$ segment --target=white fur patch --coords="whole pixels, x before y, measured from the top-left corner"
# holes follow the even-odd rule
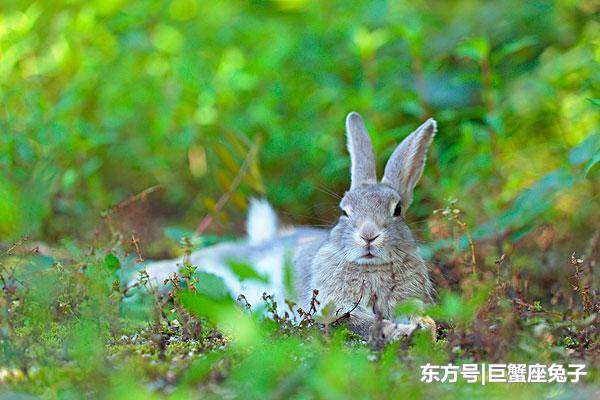
[[[250,204],[246,227],[247,235],[249,244],[254,245],[263,243],[276,237],[277,233],[277,217],[272,207],[266,199],[258,199],[252,198],[250,200]]]

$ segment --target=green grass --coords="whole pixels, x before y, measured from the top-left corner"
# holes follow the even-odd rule
[[[437,321],[438,336],[435,341],[427,331],[419,331],[408,340],[379,348],[378,344],[352,334],[339,322],[325,330],[319,317],[298,314],[293,306],[268,304],[269,314],[245,309],[212,282],[210,286],[201,285],[209,276],[203,273],[185,273],[160,292],[141,279],[142,286],[130,290],[120,283],[121,269],[141,269],[135,258],[125,256],[127,247],[96,247],[92,253],[57,260],[48,268],[42,258],[29,252],[29,244],[25,242],[4,253],[1,261],[3,280],[6,284],[2,299],[2,358],[4,391],[35,394],[47,398],[124,397],[147,396],[181,398],[201,395],[205,397],[292,398],[417,398],[429,396],[499,398],[507,396],[590,398],[598,383],[598,298],[581,291],[554,304],[546,298],[534,302],[526,297],[518,280],[504,273],[494,276],[486,264],[478,264],[478,273],[473,275],[470,264],[459,265],[452,273],[461,275],[462,291],[442,289],[436,305],[406,303],[398,312],[429,314]],[[585,363],[588,374],[579,384],[515,384],[421,383],[420,366],[428,363],[440,365],[474,363]],[[585,272],[577,272],[577,282],[583,289],[589,278]],[[574,270],[580,271],[578,261],[574,259]],[[496,282],[495,286],[485,277],[489,274]]]
[[[591,398],[598,389],[598,299],[600,98],[598,5],[593,0],[569,1],[311,1],[52,1],[15,0],[1,5],[0,21],[0,391],[52,398],[238,397],[247,398],[508,398]],[[153,287],[126,288],[124,282],[148,259],[166,258],[241,236],[249,197],[268,197],[285,224],[326,225],[338,218],[338,198],[349,186],[349,164],[343,129],[344,116],[352,109],[362,113],[373,141],[379,170],[398,143],[429,116],[437,119],[439,128],[407,219],[418,239],[439,295],[434,305],[405,304],[402,311],[427,313],[438,322],[438,340],[433,342],[425,333],[381,349],[337,326],[325,328],[307,316],[301,327],[281,319],[288,306],[266,319],[238,307],[200,266],[190,266],[171,286],[171,297]],[[434,363],[586,363],[589,371],[582,384],[421,384],[420,365]],[[247,279],[260,278],[249,264],[233,268]]]

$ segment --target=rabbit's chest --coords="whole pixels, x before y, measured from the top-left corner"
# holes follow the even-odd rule
[[[345,278],[339,280],[342,284],[339,290],[344,293],[344,297],[353,303],[358,303],[365,308],[379,312],[385,316],[389,316],[398,302],[407,297],[405,293],[406,280],[404,275],[398,273],[391,264],[382,266],[350,265],[343,277]]]

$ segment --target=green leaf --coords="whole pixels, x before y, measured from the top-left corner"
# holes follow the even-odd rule
[[[329,302],[322,308],[321,313],[323,316],[323,317],[327,318],[331,317],[334,313],[335,309],[335,305],[333,302]]]
[[[285,291],[287,298],[293,299],[297,298],[297,295],[294,284],[294,270],[293,266],[292,255],[286,253],[284,267],[284,274],[283,276]]]
[[[152,37],[152,41],[154,45],[157,49],[166,53],[171,53],[175,54],[183,47],[184,39],[180,32],[175,28],[171,26],[162,24],[157,26],[154,31]]]
[[[465,307],[460,297],[456,294],[451,292],[447,292],[442,298],[441,309],[444,315],[450,318],[460,319],[464,313]]]
[[[587,162],[593,157],[597,150],[600,145],[600,134],[591,134],[580,143],[574,147],[570,150],[568,155],[568,159],[571,164],[576,165],[582,164]]]
[[[425,305],[422,300],[413,298],[402,301],[396,308],[395,311],[395,316],[404,316],[411,315],[420,314],[424,313]]]
[[[266,283],[269,283],[269,279],[265,276],[258,273],[252,266],[247,263],[240,262],[234,261],[230,261],[228,264],[231,270],[241,281],[250,280],[254,280]]]
[[[370,31],[364,27],[359,27],[355,32],[353,36],[353,42],[361,56],[367,58],[373,56],[377,50],[387,42],[389,36],[387,31],[384,28]]]
[[[321,308],[320,314],[317,318],[317,321],[324,324],[331,323],[339,317],[335,315],[336,307],[334,303],[332,302],[328,302],[325,306]]]
[[[533,37],[525,37],[512,42],[510,42],[503,46],[497,51],[494,52],[494,61],[499,61],[509,56],[511,56],[528,47],[538,44],[538,40]]]
[[[221,299],[219,300],[208,298],[200,293],[193,293],[188,291],[184,291],[178,294],[179,299],[185,308],[197,316],[206,318],[215,323],[219,323],[223,317],[223,315],[231,310],[234,305],[233,301],[229,299]]]
[[[591,158],[588,162],[585,168],[584,173],[584,177],[588,177],[587,176],[592,167],[599,162],[600,162],[600,149],[596,151],[596,152]]]
[[[114,254],[110,253],[106,255],[104,262],[105,267],[111,271],[115,271],[119,269],[121,264],[120,263],[119,259]]]
[[[216,300],[208,298],[200,294],[187,291],[181,291],[178,295],[179,300],[188,311],[197,316],[206,318],[211,322],[216,325],[228,335],[234,336],[236,340],[232,343],[233,347],[237,345],[244,349],[252,348],[261,338],[260,327],[229,298],[225,299]]]
[[[588,98],[587,100],[591,102],[594,106],[599,107],[600,107],[600,99],[598,99]]]
[[[520,229],[535,221],[551,209],[556,195],[572,186],[575,181],[574,177],[564,168],[560,168],[547,174],[517,195],[514,200],[512,207],[486,222],[476,227],[473,232],[473,238],[479,240],[492,237],[499,232],[510,230]],[[461,247],[465,248],[468,244],[466,238],[461,239]]]
[[[458,56],[473,59],[474,61],[481,62],[488,57],[489,52],[490,48],[489,42],[486,38],[482,37],[478,37],[476,38],[472,38],[465,41],[458,45],[456,49],[456,53]]]
[[[458,323],[470,323],[474,318],[478,310],[485,302],[488,296],[489,290],[487,286],[477,288],[470,298],[465,299],[456,293],[448,291],[442,293],[440,303],[432,307],[428,310],[428,314],[435,319],[449,319]]]
[[[199,279],[196,285],[196,289],[198,293],[206,297],[210,298],[214,300],[220,300],[232,298],[231,297],[230,291],[222,278],[210,273],[202,272],[195,272],[193,277]]]

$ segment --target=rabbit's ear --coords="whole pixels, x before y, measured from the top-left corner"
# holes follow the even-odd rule
[[[425,165],[427,150],[437,130],[437,125],[436,121],[430,118],[401,142],[392,154],[386,165],[382,182],[398,190],[401,198],[401,204],[403,212],[408,208],[412,201],[413,194],[413,190],[421,176]]]
[[[362,119],[359,114],[355,112],[350,112],[346,119],[347,146],[351,160],[351,189],[357,187],[362,184],[372,184],[376,183],[376,173],[373,146]]]

